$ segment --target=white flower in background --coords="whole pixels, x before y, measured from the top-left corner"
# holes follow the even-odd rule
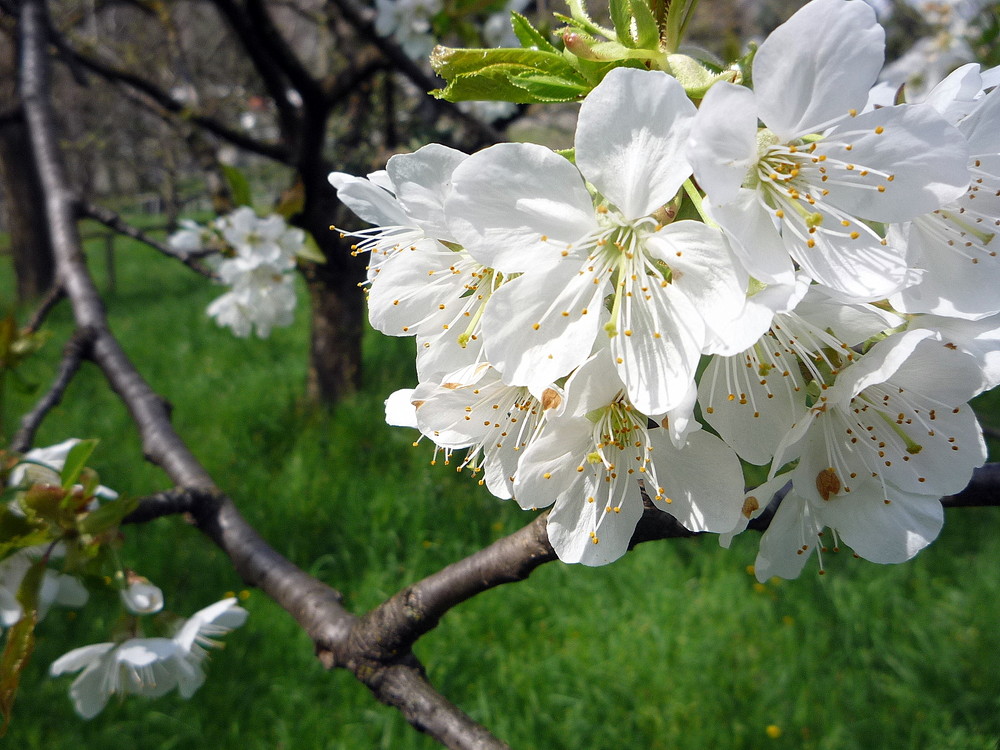
[[[814,280],[857,299],[876,299],[896,291],[911,281],[904,247],[891,246],[868,222],[901,222],[934,210],[961,195],[969,184],[965,140],[930,107],[898,106],[861,113],[883,61],[884,34],[869,5],[847,0],[813,0],[772,33],[756,53],[753,63],[754,90],[726,83],[715,84],[702,101],[693,130],[689,155],[699,184],[705,189],[712,216],[734,240],[734,248],[752,275],[768,283],[790,283],[794,262]],[[766,127],[758,132],[758,118]]]
[[[442,0],[376,0],[375,30],[382,37],[393,37],[411,59],[425,61],[436,43],[435,36],[431,33],[433,17],[443,9]]]
[[[682,402],[691,388],[699,356],[713,338],[727,339],[744,305],[746,282],[720,232],[700,222],[680,221],[664,225],[653,215],[672,199],[691,173],[683,154],[695,110],[678,81],[664,73],[621,68],[611,71],[582,104],[576,135],[576,165],[547,149],[531,144],[501,144],[476,153],[456,168],[445,210],[454,235],[476,261],[503,274],[522,274],[495,290],[482,313],[485,358],[501,372],[506,383],[539,390],[570,372],[589,356],[603,326],[611,340],[611,350],[632,402],[645,413],[662,414]],[[610,321],[604,307],[606,296],[611,298]],[[595,199],[587,189],[590,182],[599,194]]]
[[[246,338],[254,329],[260,338],[266,338],[274,327],[288,326],[293,322],[296,303],[294,279],[291,273],[295,266],[296,256],[303,251],[306,237],[303,230],[288,226],[284,219],[277,215],[260,218],[250,207],[240,207],[231,213],[215,220],[212,225],[221,246],[228,248],[229,254],[216,260],[217,272],[222,283],[233,287],[230,291],[213,301],[207,309],[207,314],[221,326],[230,328],[237,337]]]
[[[176,687],[183,698],[190,698],[205,680],[203,663],[207,655],[205,647],[219,645],[211,638],[227,633],[244,623],[248,613],[237,605],[234,597],[216,603],[200,611],[181,626],[174,638],[133,638],[120,643],[100,643],[72,650],[54,662],[49,669],[52,676],[83,670],[71,685],[70,694],[77,712],[85,719],[92,718],[102,711],[111,695],[135,694],[156,697],[163,695]]]
[[[240,267],[241,259],[223,261],[219,270],[221,278],[232,285],[232,290],[212,302],[207,309],[207,314],[215,319],[218,325],[230,328],[236,337],[247,338],[255,327],[259,338],[266,338],[274,327],[288,326],[293,322],[296,297],[293,276],[268,265],[260,265],[248,271]]]
[[[777,448],[772,466],[772,485],[783,477],[792,481],[792,490],[783,500],[768,531],[764,535],[755,569],[759,578],[797,576],[811,551],[822,544],[815,535],[825,526],[833,529],[833,547],[843,541],[860,556],[879,563],[898,563],[909,559],[937,537],[944,519],[940,497],[962,490],[986,457],[985,444],[976,418],[966,402],[982,388],[982,373],[973,358],[937,338],[931,331],[918,329],[888,337],[835,377],[831,386],[823,385]],[[777,468],[797,459],[789,473],[773,476]]]
[[[229,214],[216,220],[215,225],[221,232],[227,244],[236,254],[236,258],[242,262],[242,268],[247,271],[261,265],[267,265],[283,271],[294,267],[296,254],[302,249],[305,239],[303,230],[289,226],[281,216],[273,215],[261,218],[251,208],[244,206],[238,208]]]
[[[168,248],[180,253],[190,253],[202,251],[211,244],[215,235],[211,229],[200,225],[192,220],[184,219],[179,222],[181,228],[168,237]]]
[[[736,454],[717,437],[700,430],[686,436],[684,448],[676,448],[666,427],[649,429],[647,417],[630,404],[607,349],[600,351],[571,376],[566,385],[563,413],[546,423],[540,437],[529,444],[521,455],[513,488],[516,501],[526,510],[555,504],[546,522],[549,539],[561,560],[595,566],[610,563],[624,554],[644,508],[639,489],[640,480],[653,504],[692,531],[725,531],[735,526],[742,502],[742,473]]]
[[[49,546],[40,545],[20,549],[0,561],[0,626],[9,627],[17,623],[23,615],[23,607],[17,599],[17,593],[25,576],[45,553]],[[79,608],[86,604],[89,597],[88,591],[75,577],[46,570],[43,575],[42,584],[38,594],[38,620],[43,619],[52,605],[73,608]],[[56,546],[49,554],[50,559],[62,557],[65,553],[61,546]]]

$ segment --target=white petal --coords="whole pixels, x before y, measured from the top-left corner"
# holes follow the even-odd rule
[[[411,401],[414,389],[401,389],[392,393],[384,402],[386,423],[393,426],[417,428],[417,419],[415,407]]]
[[[671,515],[689,530],[719,532],[731,530],[737,522],[743,503],[743,475],[739,460],[733,450],[717,437],[701,430],[690,434],[687,445],[679,451],[663,430],[651,430],[648,436],[653,447],[652,457],[657,479],[662,489],[663,500],[656,500],[651,487],[649,493],[657,507]]]
[[[601,299],[605,291],[602,285],[594,284],[569,264],[557,267],[548,272],[527,273],[502,286],[490,299],[484,313],[482,323],[487,359],[503,374],[504,382],[541,389],[568,374],[589,356],[601,322]]]
[[[446,210],[453,235],[479,263],[505,272],[521,272],[560,258],[563,250],[597,228],[591,198],[577,168],[566,159],[543,147],[532,144],[506,143],[488,148],[469,157],[454,171],[452,192],[446,203]]]
[[[757,142],[757,120],[756,103],[753,92],[745,87],[723,82],[711,87],[702,102],[692,126],[688,149],[688,156],[699,184],[706,192],[713,203],[728,203],[737,199],[740,188],[758,159]]]
[[[658,289],[654,281],[649,300],[624,306],[616,335],[611,340],[611,352],[618,367],[619,375],[626,386],[629,397],[638,410],[646,414],[662,414],[680,405],[688,393],[706,336],[705,327],[698,310],[685,295],[672,284]],[[641,300],[642,291],[635,289],[632,298]]]
[[[874,11],[865,3],[840,0],[813,0],[770,34],[757,51],[753,63],[753,79],[761,120],[783,140],[814,131],[836,118],[846,115],[852,107],[859,108],[866,102],[868,93],[881,69],[884,57],[884,32],[877,22]]]
[[[750,275],[768,284],[793,284],[795,280],[795,270],[788,252],[771,215],[759,202],[756,190],[740,189],[735,200],[725,203],[707,203],[710,215],[723,229],[731,241],[731,248]]]
[[[818,544],[818,534],[823,528],[822,523],[818,522],[809,504],[792,491],[783,498],[760,542],[760,548],[754,564],[755,574],[758,580],[764,582],[773,577],[792,579],[799,577],[806,562]]]
[[[400,154],[389,159],[386,169],[394,187],[396,198],[408,216],[430,236],[441,240],[451,240],[444,213],[444,201],[451,188],[451,176],[457,166],[468,156],[457,150],[438,144],[430,144],[411,154]]]
[[[412,224],[399,204],[391,194],[366,179],[343,173],[334,172],[329,175],[329,182],[338,192],[338,199],[354,212],[361,219],[375,226],[408,226]]]
[[[691,172],[685,153],[688,135],[696,109],[677,80],[663,72],[616,68],[588,95],[581,106],[575,140],[576,163],[587,180],[629,219],[636,219],[649,214],[672,199]]]
[[[50,667],[49,672],[51,676],[57,676],[65,673],[78,671],[97,661],[103,655],[115,647],[115,643],[98,643],[74,649],[57,659]]]
[[[886,504],[877,483],[870,482],[856,492],[836,498],[821,509],[821,517],[824,523],[836,529],[843,541],[862,557],[875,563],[899,563],[910,559],[937,537],[944,522],[943,508],[938,498],[934,496],[911,494],[896,490],[892,494],[890,503]]]
[[[596,566],[608,564],[625,554],[636,526],[644,511],[638,484],[622,480],[608,484],[604,480],[603,468],[597,476],[589,475],[585,491],[579,496],[566,498],[558,502],[548,517],[546,529],[551,544],[563,562]],[[593,502],[587,502],[587,496],[595,498]]]
[[[884,108],[849,119],[829,133],[814,152],[817,157],[826,156],[829,162],[839,160],[857,165],[855,170],[838,170],[824,186],[829,190],[827,202],[853,215],[878,222],[900,222],[934,210],[962,196],[969,184],[968,151],[962,135],[927,105],[903,105]],[[893,177],[892,181],[876,175],[878,171]],[[848,153],[843,144],[852,145]],[[862,174],[864,170],[871,170],[867,177]]]
[[[531,443],[522,455],[514,484],[514,498],[523,509],[546,507],[559,499],[569,504],[581,504],[585,502],[582,486],[585,472],[577,472],[577,466],[585,465],[587,452],[592,448],[592,423],[583,417],[559,419],[547,426],[541,437]]]

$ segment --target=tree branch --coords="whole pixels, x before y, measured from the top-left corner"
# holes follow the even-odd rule
[[[190,111],[186,104],[177,100],[151,82],[135,74],[115,68],[72,48],[67,41],[58,34],[53,33],[53,42],[59,51],[70,60],[97,75],[114,84],[128,86],[149,98],[166,111],[183,117],[221,139],[237,147],[283,163],[289,158],[289,151],[284,145],[264,143],[226,126],[216,119]]]
[[[267,544],[221,491],[170,425],[168,405],[147,384],[111,334],[101,300],[84,264],[82,248],[75,222],[75,196],[67,186],[54,128],[54,114],[48,96],[47,20],[44,0],[24,0],[21,16],[22,61],[21,70],[22,97],[45,200],[46,215],[51,226],[59,277],[72,304],[77,326],[91,337],[90,355],[128,409],[138,429],[146,458],[161,467],[181,489],[149,498],[131,521],[163,514],[164,510],[189,512],[198,527],[225,552],[244,582],[259,588],[292,615],[317,645],[317,652],[324,664],[346,666],[383,702],[400,709],[412,725],[452,748],[504,748],[503,744],[430,687],[418,662],[409,653],[387,660],[358,648],[351,632],[358,619],[343,608],[340,593],[296,567]]]
[[[199,262],[198,255],[174,250],[152,239],[148,234],[126,222],[114,211],[81,199],[78,202],[78,212],[85,217],[90,218],[123,235],[137,240],[165,255],[179,261],[204,277],[211,279],[217,279],[216,274]]]
[[[60,284],[56,283],[48,290],[25,327],[26,332],[33,333],[39,329],[51,311],[61,300],[65,298],[65,294]]]
[[[83,359],[87,356],[92,342],[89,331],[85,329],[78,329],[65,345],[55,380],[33,409],[22,417],[19,429],[11,443],[11,450],[18,452],[25,452],[33,445],[35,433],[47,414],[60,403],[67,388],[80,367]]]
[[[351,0],[328,0],[330,4],[336,7],[347,22],[363,37],[373,44],[385,57],[389,59],[397,70],[409,78],[420,90],[427,91],[439,87],[440,82],[426,73],[422,67],[414,61],[391,39],[381,36],[375,31],[373,15],[370,10],[360,8]],[[465,123],[475,134],[481,145],[498,143],[507,139],[502,134],[490,125],[463,111],[453,103],[438,99],[432,99],[432,106],[440,112],[445,112]]]

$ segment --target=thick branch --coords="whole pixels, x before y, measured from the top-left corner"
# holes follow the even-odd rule
[[[137,240],[165,255],[178,260],[199,274],[211,279],[217,278],[215,274],[201,263],[196,255],[182,251],[173,250],[151,238],[148,234],[126,222],[115,212],[104,207],[81,200],[78,204],[81,215],[92,219],[123,235]]]

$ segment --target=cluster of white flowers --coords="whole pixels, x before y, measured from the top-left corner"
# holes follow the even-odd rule
[[[374,228],[356,233],[356,252],[370,252],[368,299],[372,326],[388,335],[416,337],[419,386],[386,402],[389,422],[417,427],[450,461],[453,450],[467,449],[457,468],[471,470],[496,495],[532,509],[549,506],[548,535],[561,560],[605,565],[625,552],[643,508],[639,485],[654,505],[691,530],[738,534],[787,483],[791,486],[761,543],[756,575],[796,577],[812,551],[845,543],[870,561],[897,562],[910,558],[937,536],[943,517],[940,497],[961,490],[985,458],[985,444],[968,399],[999,382],[1000,270],[994,239],[1000,225],[1000,92],[987,92],[976,65],[955,73],[924,104],[877,107],[868,99],[883,64],[884,35],[871,8],[860,0],[813,0],[763,42],[753,60],[753,88],[725,82],[714,85],[696,109],[677,80],[663,72],[619,67],[581,103],[572,159],[534,144],[499,144],[470,156],[436,144],[390,159],[385,170],[360,178],[336,172],[330,178],[342,201]],[[740,461],[770,466],[768,482],[747,493]]]
[[[418,60],[426,60],[435,44],[435,38],[432,32],[432,18],[443,10],[443,0],[376,0],[375,30],[382,37],[393,37],[411,59]]]
[[[172,249],[188,252],[217,249],[221,254],[216,256],[218,277],[232,289],[212,302],[206,311],[221,326],[230,328],[235,335],[242,338],[248,337],[254,328],[259,338],[266,338],[273,328],[292,324],[296,300],[293,271],[297,256],[303,251],[305,236],[303,230],[289,226],[281,216],[275,215],[260,219],[251,208],[245,206],[215,220],[206,228],[188,220],[182,224],[183,228],[170,237],[169,244]]]
[[[72,650],[52,664],[50,671],[53,676],[83,670],[69,689],[75,708],[83,718],[91,718],[102,710],[112,693],[160,696],[176,687],[184,698],[190,697],[204,681],[205,647],[218,644],[209,637],[224,634],[244,623],[248,612],[235,605],[237,599],[229,598],[203,609],[178,627],[173,638],[131,638],[120,643],[102,643]],[[58,543],[25,547],[0,560],[0,626],[11,627],[24,618],[24,610],[17,593],[28,571],[41,560],[57,560],[66,556],[65,544]],[[81,440],[72,438],[58,444],[28,451],[12,469],[7,482],[8,488],[25,491],[36,485],[60,486],[60,474],[72,449]],[[78,608],[88,603],[88,591],[76,577],[45,569],[37,595],[37,617],[40,622],[52,605]],[[120,595],[123,606],[133,615],[150,615],[161,611],[164,599],[161,590],[143,577],[130,573]],[[118,496],[115,491],[99,485],[93,492],[93,507],[101,500],[113,500]],[[6,509],[17,516],[22,514],[17,493]]]
[[[131,638],[119,643],[99,643],[75,649],[62,656],[51,665],[49,673],[53,676],[82,671],[70,686],[70,694],[77,712],[85,719],[92,718],[102,711],[112,694],[134,694],[157,698],[176,688],[182,697],[189,698],[203,684],[205,677],[203,664],[207,656],[207,647],[220,645],[212,637],[223,635],[243,624],[248,616],[247,611],[236,605],[236,598],[227,598],[202,609],[180,625],[172,638]],[[146,581],[131,585],[123,595],[133,612],[149,613],[157,611],[162,605],[162,594]]]

